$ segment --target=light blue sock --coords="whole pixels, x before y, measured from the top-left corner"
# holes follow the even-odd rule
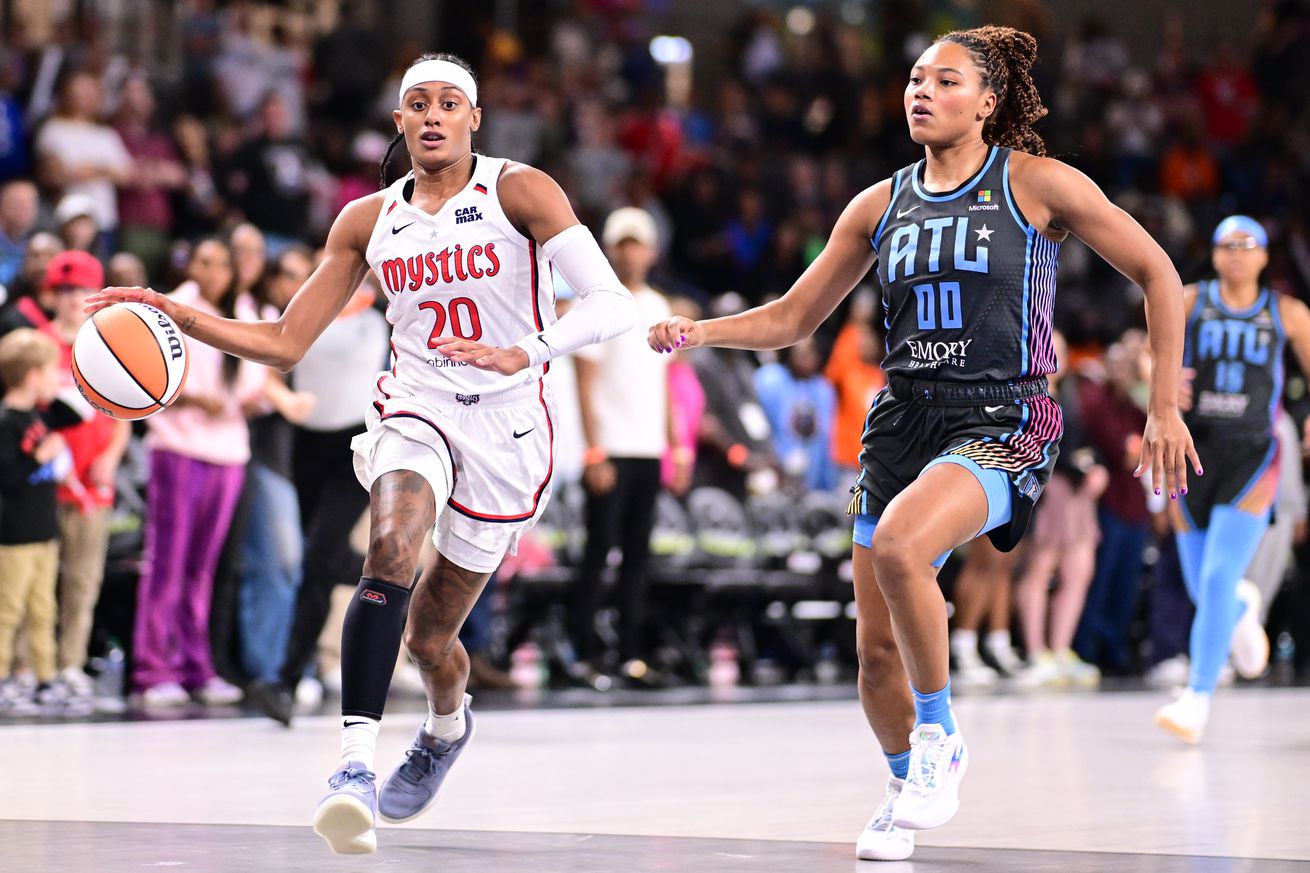
[[[1220,672],[1228,657],[1234,628],[1243,610],[1236,596],[1236,588],[1268,527],[1268,512],[1255,516],[1228,504],[1214,507],[1206,534],[1204,553],[1195,595],[1196,611],[1191,630],[1189,649],[1191,657],[1189,687],[1194,691],[1210,693],[1217,687]]]
[[[949,736],[956,732],[956,726],[950,702],[950,680],[941,690],[930,693],[923,693],[912,687],[916,716],[916,727],[922,724],[940,724]]]
[[[1197,603],[1207,535],[1207,529],[1175,533],[1175,538],[1181,570],[1188,594],[1193,603]]]
[[[887,761],[892,775],[897,778],[903,780],[908,776],[910,750],[896,754],[883,753]]]

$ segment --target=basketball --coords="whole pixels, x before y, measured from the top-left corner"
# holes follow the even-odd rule
[[[94,408],[110,417],[129,420],[141,419],[164,409],[175,400],[186,380],[188,365],[187,347],[180,331],[168,316],[156,308],[140,303],[120,303],[95,313],[77,332],[72,351],[72,370],[79,391]]]

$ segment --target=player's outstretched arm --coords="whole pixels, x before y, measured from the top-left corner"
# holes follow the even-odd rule
[[[885,180],[860,193],[848,205],[839,218],[825,248],[782,298],[728,317],[698,321],[677,317],[656,323],[649,330],[648,343],[657,353],[703,345],[747,349],[773,349],[787,347],[812,334],[868,271],[876,257],[871,241],[875,225],[889,206],[891,181]]]
[[[448,358],[508,375],[590,345],[611,339],[634,327],[637,307],[630,293],[624,288],[590,231],[579,223],[563,191],[548,175],[527,165],[511,164],[501,176],[497,190],[506,215],[522,235],[537,241],[550,262],[576,292],[579,302],[553,325],[525,337],[507,349],[451,337],[437,338],[433,347]]]
[[[1096,184],[1079,171],[1054,159],[1030,158],[1023,163],[1023,179],[1015,188],[1036,201],[1047,221],[1033,213],[1027,217],[1048,229],[1073,233],[1144,292],[1152,361],[1148,417],[1137,475],[1142,475],[1149,467],[1152,486],[1158,495],[1164,487],[1172,498],[1187,491],[1187,458],[1199,476],[1203,469],[1191,436],[1179,413],[1181,368],[1184,346],[1185,315],[1181,279],[1169,258],[1157,243],[1133,218],[1109,200]]]
[[[323,260],[296,294],[280,318],[275,321],[242,321],[215,316],[178,302],[149,288],[131,287],[109,287],[88,297],[85,308],[89,313],[120,302],[141,302],[163,311],[190,337],[233,355],[285,371],[291,369],[342,309],[367,270],[364,253],[380,208],[381,198],[380,194],[352,202],[340,213],[330,232]]]

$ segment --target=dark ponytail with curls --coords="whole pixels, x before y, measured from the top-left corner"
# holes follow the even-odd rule
[[[989,25],[968,30],[950,32],[939,37],[937,42],[950,42],[965,48],[982,73],[982,85],[993,90],[997,98],[996,108],[984,123],[983,140],[990,144],[1004,146],[1036,156],[1045,156],[1046,148],[1042,138],[1031,126],[1048,113],[1031,78],[1031,69],[1037,55],[1037,41],[1031,34],[1007,27]]]
[[[471,65],[461,57],[450,53],[435,53],[429,52],[421,55],[410,63],[409,67],[431,60],[438,60],[451,62],[465,69],[476,82],[477,76]],[[404,136],[403,131],[397,133],[392,139],[379,163],[379,170],[380,188],[386,188],[390,183],[388,171],[393,153],[397,146],[403,144]]]

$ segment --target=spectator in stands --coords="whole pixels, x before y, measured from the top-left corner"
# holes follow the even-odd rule
[[[77,420],[66,407],[58,404],[41,410],[56,399],[61,383],[58,347],[49,337],[30,329],[18,329],[0,339],[0,380],[4,393],[0,403],[0,711],[31,703],[30,693],[12,677],[15,637],[21,627],[24,631],[31,665],[37,681],[36,699],[43,703],[59,703],[62,695],[56,685],[55,594],[57,573],[58,535],[55,494],[56,485],[72,466],[63,437],[50,431]]]
[[[7,182],[0,190],[0,286],[11,289],[21,269],[28,235],[36,224],[39,201],[37,187],[30,181],[18,179]]]
[[[364,556],[350,546],[350,532],[368,508],[369,494],[356,480],[350,448],[351,439],[365,429],[364,416],[372,397],[377,373],[388,359],[389,325],[373,304],[379,292],[375,278],[366,277],[351,300],[306,353],[290,377],[296,390],[316,397],[314,405],[302,422],[293,425],[292,470],[304,536],[301,580],[282,666],[275,682],[255,682],[249,688],[249,697],[266,715],[288,726],[291,721],[297,686],[314,666],[318,639],[328,617],[333,589],[338,585],[356,586],[362,570]],[[312,271],[313,263],[295,246],[277,258],[279,274],[288,285],[298,288]],[[307,692],[314,684],[306,680]]]
[[[1083,660],[1097,665],[1105,672],[1124,673],[1129,669],[1128,630],[1137,602],[1142,570],[1142,557],[1150,530],[1143,484],[1132,475],[1140,460],[1140,436],[1147,417],[1137,400],[1143,380],[1137,349],[1143,341],[1139,334],[1131,333],[1106,351],[1104,383],[1088,380],[1081,386],[1080,407],[1090,445],[1104,458],[1109,480],[1098,511],[1101,542],[1096,557],[1096,569],[1073,647]]]
[[[646,602],[647,572],[656,500],[661,486],[661,459],[675,438],[668,388],[668,358],[651,354],[646,342],[645,325],[669,317],[670,307],[664,296],[648,285],[647,278],[657,256],[658,237],[654,217],[637,207],[626,207],[613,211],[606,220],[601,238],[620,281],[631,291],[641,314],[632,330],[609,341],[578,351],[574,356],[585,441],[583,483],[587,493],[586,514],[587,542],[574,587],[573,638],[578,657],[576,677],[595,685],[593,674],[612,667],[596,663],[603,653],[594,627],[605,589],[602,577],[611,547],[617,543],[623,554],[615,595],[619,606],[619,658],[624,679],[646,685],[656,677],[649,663]]]
[[[251,447],[242,405],[264,391],[265,368],[229,357],[202,344],[191,344],[187,382],[168,414],[148,418],[150,457],[145,543],[146,560],[138,589],[134,642],[134,684],[146,706],[170,707],[187,704],[193,692],[202,703],[218,705],[239,701],[242,692],[215,675],[209,637],[209,621],[215,569],[241,489]],[[227,243],[212,238],[198,243],[191,254],[189,280],[172,293],[175,298],[216,315],[254,320],[257,316],[251,298],[238,295],[235,257]]]
[[[129,252],[119,252],[110,258],[106,268],[106,285],[120,287],[146,287],[149,283],[144,263],[135,255]]]
[[[689,357],[705,396],[705,410],[701,421],[692,487],[705,485],[724,489],[742,501],[748,493],[748,480],[755,475],[757,484],[775,487],[777,461],[772,449],[770,425],[756,395],[754,384],[755,360],[750,353],[737,350],[703,347],[691,350]],[[712,316],[719,317],[741,311],[746,303],[740,295],[729,293],[717,298],[710,308]]]
[[[981,688],[993,686],[1001,677],[1019,679],[1021,684],[1029,683],[1024,666],[1013,650],[1010,629],[1013,581],[1018,556],[1016,552],[1001,552],[984,536],[970,543],[951,595],[951,601],[955,608],[954,625],[949,638],[952,683],[958,681],[961,688]],[[980,640],[979,635],[984,619],[988,624],[988,633]]]
[[[47,233],[36,233],[28,240],[22,264],[4,308],[0,310],[0,335],[19,327],[40,328],[47,324],[53,316],[54,295],[45,285],[46,268],[51,259],[64,249],[62,242],[57,236]]]
[[[242,212],[244,217],[267,235],[269,250],[275,255],[303,235],[308,217],[310,201],[309,181],[312,160],[305,142],[291,135],[291,119],[283,97],[276,91],[262,98],[259,108],[259,133],[239,149],[233,157],[225,182],[233,202]]]
[[[824,372],[836,391],[836,410],[832,429],[831,454],[839,479],[853,481],[859,471],[857,459],[862,448],[861,441],[865,420],[874,398],[886,381],[879,364],[883,347],[874,330],[873,321],[877,301],[872,289],[865,288],[855,291],[846,320],[838,334]]]
[[[60,99],[55,115],[44,123],[36,137],[35,152],[38,159],[38,175],[44,186],[62,195],[81,194],[89,198],[91,215],[99,231],[112,238],[119,223],[116,187],[130,182],[134,171],[133,162],[117,131],[98,120],[103,98],[100,81],[88,72],[77,72],[68,76],[60,90]]]
[[[114,503],[117,469],[126,450],[131,432],[130,423],[100,415],[85,407],[85,420],[59,431],[71,451],[72,469],[57,490],[59,529],[59,626],[58,665],[61,682],[74,696],[89,697],[93,690],[85,670],[93,616],[103,579],[109,532],[109,513]],[[83,307],[86,296],[104,287],[104,273],[98,260],[83,251],[67,251],[54,257],[47,268],[46,284],[55,297],[54,319],[41,329],[58,344],[62,393],[72,403],[82,401],[74,386],[71,371],[72,343],[87,317]]]
[[[237,622],[242,671],[251,679],[276,683],[283,663],[302,574],[303,532],[296,490],[292,480],[294,423],[303,423],[317,401],[312,393],[290,391],[280,373],[270,373],[265,384],[265,396],[247,407],[252,452],[246,475],[247,514],[239,542]],[[263,273],[263,236],[251,225],[240,225],[231,235],[240,274],[258,267],[262,270],[251,290],[265,320],[275,320],[307,276],[308,254],[299,248],[288,249]]]
[[[54,216],[60,238],[66,249],[83,251],[98,256],[104,251],[99,227],[96,222],[94,203],[89,196],[79,193],[72,193],[64,196],[59,202],[54,212]]]
[[[1073,654],[1072,644],[1095,567],[1096,549],[1100,536],[1095,507],[1110,477],[1089,439],[1078,399],[1077,377],[1069,374],[1068,348],[1063,336],[1057,332],[1054,338],[1059,369],[1048,378],[1051,393],[1062,405],[1064,428],[1059,458],[1035,515],[1024,571],[1017,592],[1018,610],[1034,683],[1092,685],[1099,681],[1099,671]],[[1054,577],[1056,594],[1048,596]]]
[[[142,258],[149,275],[157,275],[167,255],[173,224],[171,194],[186,185],[187,175],[170,138],[155,122],[156,105],[153,91],[143,76],[132,76],[125,81],[114,125],[135,165],[130,179],[121,187],[119,200],[120,248]]]
[[[661,481],[664,487],[676,495],[684,495],[690,488],[695,467],[698,438],[706,404],[705,393],[685,351],[674,351],[669,362],[669,390],[672,437],[662,463]],[[701,318],[701,307],[687,298],[676,298],[670,301],[670,314],[695,320]]]
[[[834,388],[819,371],[821,360],[813,338],[808,338],[785,350],[781,362],[764,365],[753,374],[756,391],[770,424],[773,448],[786,478],[795,486],[804,491],[827,491],[833,489],[837,483],[836,468],[831,457],[832,430],[836,403]]]
[[[1279,445],[1279,481],[1273,519],[1246,574],[1246,578],[1255,583],[1261,594],[1261,624],[1268,615],[1269,608],[1284,583],[1293,544],[1305,543],[1307,536],[1307,496],[1300,436],[1295,422],[1286,411],[1280,411],[1275,424],[1275,432]]]
[[[174,233],[184,239],[191,239],[215,232],[226,207],[216,184],[208,132],[200,119],[190,115],[180,115],[174,123],[173,130],[186,178],[184,185],[173,194]]]

